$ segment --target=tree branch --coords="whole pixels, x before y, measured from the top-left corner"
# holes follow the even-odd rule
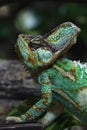
[[[0,63],[0,98],[8,98],[19,99],[23,99],[30,98],[28,97],[34,95],[39,96],[40,96],[40,89],[38,85],[34,83],[32,79],[31,79],[29,74],[25,71],[18,61],[14,60],[15,61],[10,60],[6,61],[8,60],[1,60]]]

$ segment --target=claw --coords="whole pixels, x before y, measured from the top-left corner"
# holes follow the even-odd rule
[[[20,117],[12,116],[11,117],[7,117],[6,120],[6,122],[22,122],[22,119]]]

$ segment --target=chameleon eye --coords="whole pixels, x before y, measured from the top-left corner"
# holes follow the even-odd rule
[[[34,52],[38,65],[41,66],[45,65],[49,63],[51,62],[49,61],[51,61],[53,57],[52,53],[48,50],[41,48],[38,49]]]

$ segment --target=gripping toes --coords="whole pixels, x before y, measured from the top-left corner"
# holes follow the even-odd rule
[[[10,116],[6,118],[6,122],[22,122],[22,119],[19,117],[14,116]]]

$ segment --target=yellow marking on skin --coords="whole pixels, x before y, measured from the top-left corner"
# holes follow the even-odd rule
[[[67,77],[73,81],[76,81],[76,77],[70,72],[67,72],[61,68],[56,65],[53,65],[53,67],[57,70],[65,77]]]
[[[51,83],[48,81],[47,82],[45,81],[42,83],[48,85]]]
[[[41,111],[44,109],[40,107],[39,107],[36,105],[32,107],[35,109]]]
[[[34,54],[31,50],[26,44],[26,43],[20,34],[19,37],[25,45],[28,51],[29,51],[29,56],[31,57],[29,57],[35,67],[37,66],[37,64],[36,60],[34,56]]]
[[[48,99],[48,98],[52,96],[52,94],[50,93],[46,93],[41,96],[45,99],[43,102],[44,105],[48,105],[49,104]]]
[[[39,54],[38,55],[38,61],[39,59],[40,63],[45,64],[45,63],[41,58]]]
[[[24,114],[28,120],[29,119],[31,118],[31,114],[27,113]]]
[[[75,78],[76,80],[76,74],[75,76],[76,68],[76,64],[77,66],[76,61],[74,61],[72,65],[72,67],[70,71],[71,73]]]

